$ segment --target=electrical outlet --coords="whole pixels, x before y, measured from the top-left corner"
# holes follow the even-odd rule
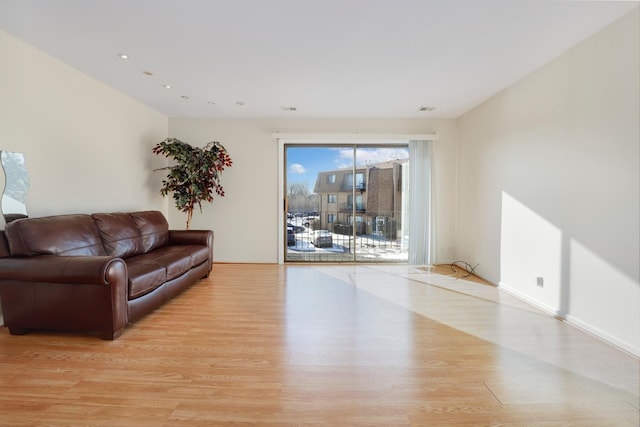
[[[543,277],[537,277],[536,280],[536,284],[538,287],[542,287],[544,286],[544,282]]]

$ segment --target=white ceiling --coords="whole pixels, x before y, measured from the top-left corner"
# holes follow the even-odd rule
[[[639,5],[637,1],[454,0],[0,0],[0,29],[44,51],[83,72],[171,117],[456,117],[520,79]],[[418,112],[419,106],[434,106],[433,112]],[[118,52],[130,55],[127,61],[117,57]],[[296,107],[298,111],[282,111],[281,107]]]

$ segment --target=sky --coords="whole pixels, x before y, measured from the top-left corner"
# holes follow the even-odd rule
[[[353,147],[348,147],[291,146],[286,148],[287,174],[287,183],[303,183],[313,192],[318,172],[327,171],[352,167],[354,162]],[[393,160],[408,158],[409,152],[407,147],[397,146],[399,147],[377,147],[357,148],[356,153],[356,165],[361,166]]]

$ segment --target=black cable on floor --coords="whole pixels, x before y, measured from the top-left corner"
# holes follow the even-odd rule
[[[461,276],[461,278],[465,278],[470,276],[475,275],[475,269],[479,266],[479,262],[474,266],[467,262],[462,260],[457,260],[450,264],[449,265],[453,272],[454,272],[454,276],[455,275],[459,274],[455,267],[459,267],[461,266],[457,264],[462,264],[462,266],[468,274]]]

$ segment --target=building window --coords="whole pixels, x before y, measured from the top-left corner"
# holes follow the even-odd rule
[[[355,201],[355,210],[358,211],[364,211],[365,209],[365,205],[364,201],[363,196],[362,194],[356,194]],[[354,200],[353,195],[348,195],[347,198],[347,208],[349,209],[353,209],[354,207]]]
[[[346,189],[349,189],[353,187],[353,174],[351,173],[347,173],[349,174],[345,174],[344,179],[343,187]]]
[[[335,194],[328,194],[327,197],[327,203],[337,203],[337,195]]]
[[[364,222],[363,218],[361,215],[357,215],[355,218],[357,223],[360,224]],[[349,225],[353,225],[354,223],[354,217],[351,215],[349,215],[348,218],[348,223]]]
[[[332,214],[327,214],[327,222],[330,224],[334,223],[336,220],[336,214],[330,213]]]
[[[334,174],[330,174],[326,176],[327,180],[327,183],[330,184],[334,184],[336,179],[336,175]]]
[[[356,189],[364,189],[365,185],[365,177],[364,173],[355,173],[355,183]],[[345,174],[343,187],[346,189],[352,189],[354,186],[354,176],[351,172],[347,174]]]

